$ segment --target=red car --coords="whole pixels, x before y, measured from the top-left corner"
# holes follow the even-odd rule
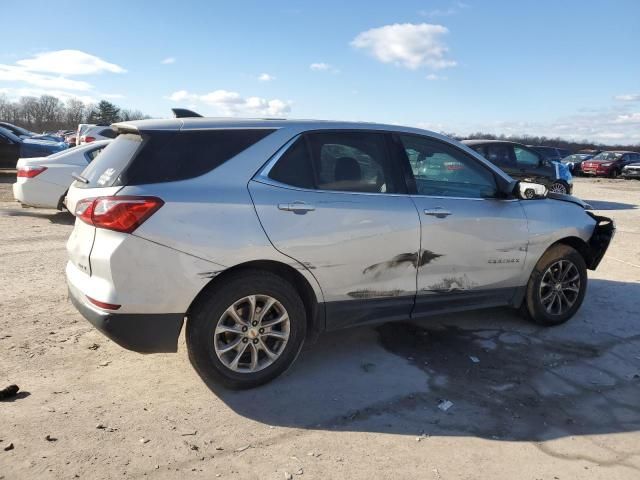
[[[640,153],[625,151],[605,151],[588,160],[581,163],[582,173],[586,175],[603,176],[608,176],[612,178],[619,176],[623,168],[628,164],[640,161]]]

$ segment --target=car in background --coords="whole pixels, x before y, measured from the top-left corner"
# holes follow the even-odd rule
[[[103,125],[96,125],[92,126],[88,126],[83,130],[82,135],[76,138],[77,145],[81,145],[86,143],[90,143],[98,140],[102,140],[113,139],[117,136],[117,132],[109,126]]]
[[[544,156],[547,160],[552,161],[561,161],[565,157],[571,154],[569,150],[556,147],[527,145],[528,147],[534,150]]]
[[[0,122],[0,128],[4,128],[10,131],[21,138],[33,138],[31,139],[59,142],[63,142],[63,137],[59,135],[51,134],[47,133],[43,134],[38,134],[21,127],[12,124],[7,122]]]
[[[582,162],[581,167],[583,173],[587,175],[600,176],[607,176],[611,178],[615,178],[620,175],[623,169],[627,165],[640,161],[640,153],[629,151],[603,151],[589,160]]]
[[[573,187],[573,180],[568,168],[560,163],[547,160],[542,154],[524,145],[513,142],[501,140],[464,140],[463,143],[503,170],[513,178],[523,181],[543,184],[551,191],[555,193],[571,194]]]
[[[561,161],[562,164],[569,168],[570,172],[574,175],[579,175],[582,173],[581,166],[582,162],[593,158],[593,154],[580,153],[576,153],[563,158]]]
[[[41,157],[56,153],[69,147],[63,142],[55,142],[44,140],[30,138],[23,138],[4,128],[0,127],[0,168],[7,168],[11,169],[15,168],[19,158]]]
[[[62,210],[64,198],[69,187],[74,180],[72,174],[82,172],[112,140],[103,140],[65,150],[46,157],[32,158],[22,158],[17,161],[17,181],[13,185],[13,197],[24,206],[58,209]]]
[[[549,193],[543,185],[519,182],[469,148],[442,135],[409,127],[361,123],[279,120],[184,118],[125,122],[114,126],[123,132],[77,178],[67,192],[67,207],[77,217],[67,245],[69,259],[66,269],[69,298],[82,315],[98,329],[125,348],[144,353],[175,352],[184,322],[190,361],[203,379],[235,388],[250,388],[266,383],[290,368],[304,344],[321,332],[374,322],[411,320],[432,314],[499,305],[518,307],[531,321],[548,326],[564,323],[578,311],[587,289],[587,269],[596,269],[614,233],[613,220],[593,214],[585,203],[571,196]]]
[[[621,175],[622,178],[630,180],[631,179],[640,179],[640,161],[628,164],[622,168]]]

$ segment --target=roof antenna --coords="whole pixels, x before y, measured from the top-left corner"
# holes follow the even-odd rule
[[[191,110],[183,108],[173,108],[171,109],[173,113],[175,118],[190,118],[201,117],[203,116]]]

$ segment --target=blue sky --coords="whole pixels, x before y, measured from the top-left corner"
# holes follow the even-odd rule
[[[209,1],[116,1],[84,8],[76,2],[31,1],[28,21],[3,22],[0,47],[0,93],[12,98],[22,94],[54,93],[66,98],[74,96],[90,101],[107,98],[124,107],[138,109],[154,116],[169,116],[170,106],[190,106],[208,115],[271,116],[357,120],[403,124],[463,134],[474,131],[541,134],[568,138],[640,144],[640,0],[515,2],[498,0],[361,2]]]

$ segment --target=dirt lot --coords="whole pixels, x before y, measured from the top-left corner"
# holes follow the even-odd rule
[[[531,327],[510,310],[500,309],[438,317],[415,325],[393,324],[325,335],[303,353],[294,368],[271,385],[247,392],[211,391],[193,371],[181,339],[179,354],[145,356],[123,350],[89,326],[68,302],[64,278],[65,242],[72,228],[72,219],[65,214],[17,207],[9,189],[14,178],[0,176],[0,388],[15,382],[23,389],[18,398],[0,403],[0,479],[58,478],[238,478],[403,479],[640,479],[640,204],[640,182],[578,179],[575,193],[618,222],[618,233],[599,270],[591,273],[589,291],[581,312],[566,325],[550,329]],[[443,399],[454,403],[446,412],[437,407]]]

